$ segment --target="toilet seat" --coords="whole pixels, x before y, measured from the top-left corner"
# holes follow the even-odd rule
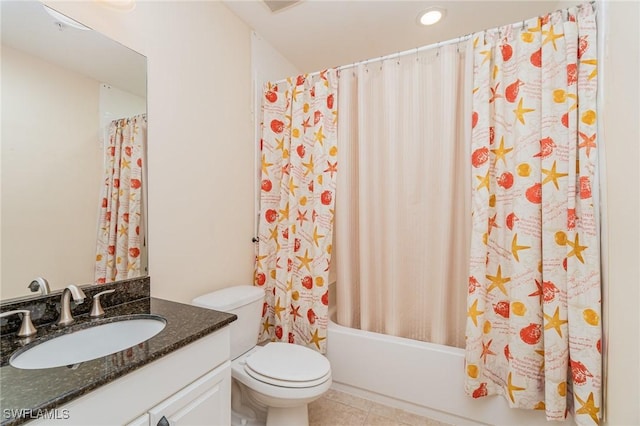
[[[331,377],[330,363],[324,356],[308,348],[297,345],[278,342],[270,342],[260,350],[254,352],[245,359],[244,370],[252,377],[264,383],[282,387],[296,388],[311,387],[324,383]]]
[[[264,383],[272,385],[281,387],[296,388],[303,388],[316,386],[321,384],[328,380],[331,376],[330,372],[318,379],[311,381],[296,382],[280,380],[265,376],[252,370],[245,365],[245,370],[251,377]]]

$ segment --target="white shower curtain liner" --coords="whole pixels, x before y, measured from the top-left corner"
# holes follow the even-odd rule
[[[458,285],[467,281],[466,266],[469,252],[470,210],[468,123],[471,89],[465,80],[466,48],[464,43],[441,47],[438,51],[420,52],[415,55],[394,56],[377,64],[361,63],[352,70],[340,74],[338,89],[338,124],[339,168],[336,201],[335,264],[337,276],[337,320],[340,325],[462,348],[464,341],[465,305],[466,287]]]

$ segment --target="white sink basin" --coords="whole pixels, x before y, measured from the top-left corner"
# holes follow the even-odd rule
[[[59,336],[27,348],[13,355],[10,360],[10,364],[14,367],[22,369],[41,369],[71,365],[99,358],[128,348],[151,338],[164,329],[166,322],[162,317],[144,317],[146,318],[125,319],[115,322],[105,323]]]

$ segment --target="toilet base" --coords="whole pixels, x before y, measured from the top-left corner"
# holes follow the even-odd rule
[[[241,413],[232,412],[231,421],[231,426],[308,426],[308,405],[303,406],[288,408],[271,407],[268,411],[266,423],[264,419],[254,417],[240,414]]]
[[[298,405],[281,407],[267,406],[263,405],[262,398],[255,398],[257,395],[245,386],[239,383],[234,378],[232,388],[232,413],[231,426],[308,426],[308,403],[303,403]]]
[[[232,411],[231,416],[231,421],[230,426],[265,426],[265,419],[251,418],[246,416]]]
[[[245,368],[245,358],[261,348],[257,347],[232,361],[232,424],[242,426],[256,426],[260,425],[275,426],[308,426],[308,404],[319,398],[330,388],[332,381],[330,376],[322,383],[309,387],[283,387],[262,382],[249,375]]]
[[[298,406],[285,408],[277,407],[269,407],[267,417],[266,426],[308,426],[308,408],[307,404]]]

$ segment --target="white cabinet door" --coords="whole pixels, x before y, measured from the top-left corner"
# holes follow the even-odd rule
[[[148,413],[143,414],[143,415],[128,423],[127,424],[126,426],[149,426],[149,421],[150,417]]]
[[[230,425],[231,407],[230,395],[231,391],[231,373],[229,360],[156,406],[149,411],[149,426],[197,426],[201,425],[220,426],[226,426]]]

